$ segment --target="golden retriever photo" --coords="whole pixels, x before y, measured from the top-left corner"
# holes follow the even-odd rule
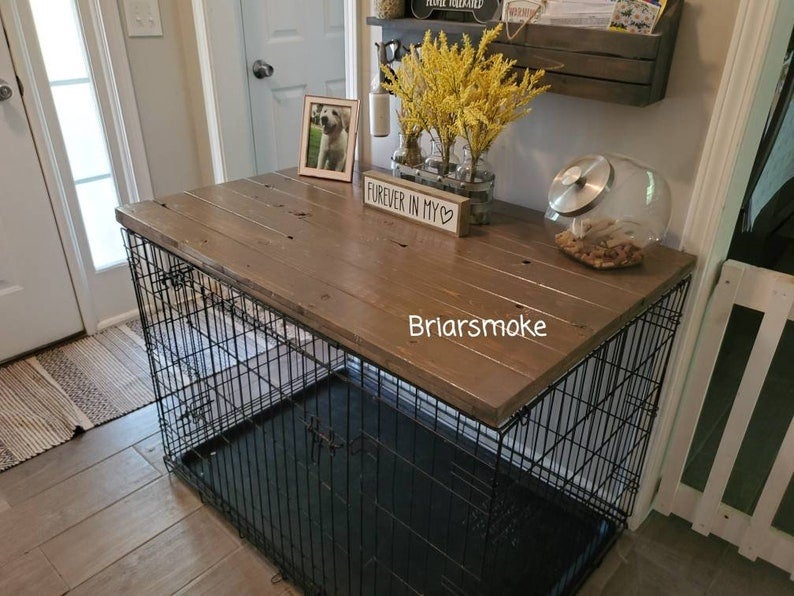
[[[341,172],[345,170],[346,162],[351,108],[333,105],[312,104],[312,128],[310,134],[306,165],[314,168]]]
[[[304,124],[301,152],[301,173],[317,176],[349,180],[351,175],[356,131],[356,122],[358,115],[358,103],[354,100],[307,96],[305,101]]]

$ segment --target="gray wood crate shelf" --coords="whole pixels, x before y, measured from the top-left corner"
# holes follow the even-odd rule
[[[634,106],[647,106],[664,98],[684,0],[671,0],[653,35],[638,35],[613,31],[542,25],[527,25],[511,40],[504,29],[497,41],[492,44],[492,49],[516,60],[519,67],[535,69],[544,68],[547,72],[547,80],[552,87],[550,92]],[[398,39],[405,46],[420,42],[427,28],[435,32],[443,30],[456,42],[464,32],[478,39],[485,26],[469,22],[406,18],[393,20],[382,20],[369,17],[366,24],[381,27],[383,40]],[[519,26],[510,24],[511,30]]]

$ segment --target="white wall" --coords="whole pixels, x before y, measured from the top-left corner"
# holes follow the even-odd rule
[[[200,80],[196,58],[197,52],[190,0],[161,0],[159,3],[163,29],[163,37],[126,37],[126,25],[122,23],[125,33],[125,41],[155,197],[164,196],[212,183],[212,174]],[[120,12],[124,20],[123,0],[118,0]]]
[[[668,244],[677,245],[684,225],[698,163],[726,57],[739,0],[686,0],[680,26],[666,99],[644,109],[552,94],[548,94],[535,101],[533,112],[525,119],[510,126],[496,142],[489,156],[497,171],[496,197],[539,210],[545,210],[547,189],[554,175],[570,159],[590,152],[616,152],[632,156],[658,169],[670,183],[674,204]],[[362,142],[362,157],[377,165],[388,166],[388,158],[396,143],[395,126],[390,139],[367,139]],[[363,77],[368,83],[375,71],[373,42],[380,38],[380,28],[370,28],[362,34],[368,39],[362,43],[365,62],[361,69],[370,75]],[[363,110],[362,132],[368,128],[368,113]]]
[[[199,69],[199,59],[210,66],[211,72],[205,72],[204,97],[209,105],[214,104],[213,110],[217,110],[217,121],[213,121],[213,133],[217,150],[215,157],[215,177],[217,181],[239,179],[256,173],[255,153],[252,114],[248,86],[248,70],[244,36],[242,6],[239,2],[208,0],[193,0],[194,33],[204,36],[207,56],[197,57],[196,68]]]

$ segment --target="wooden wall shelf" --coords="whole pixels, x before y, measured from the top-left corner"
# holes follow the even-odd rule
[[[550,92],[634,106],[647,106],[664,98],[684,0],[670,0],[655,33],[651,35],[638,35],[613,31],[542,25],[527,25],[511,40],[504,29],[497,41],[492,44],[492,49],[516,60],[519,67],[535,69],[544,68],[547,72],[547,80],[552,86]],[[398,39],[405,46],[420,42],[427,28],[435,32],[443,29],[454,42],[465,32],[477,39],[485,27],[478,23],[455,21],[407,18],[392,20],[383,20],[369,17],[366,24],[381,27],[383,40]],[[510,25],[511,29],[517,29],[519,25]]]

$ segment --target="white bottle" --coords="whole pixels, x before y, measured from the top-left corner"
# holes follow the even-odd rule
[[[373,137],[387,137],[390,133],[390,94],[381,87],[380,81],[380,77],[376,76],[373,80],[369,96],[370,132]]]

